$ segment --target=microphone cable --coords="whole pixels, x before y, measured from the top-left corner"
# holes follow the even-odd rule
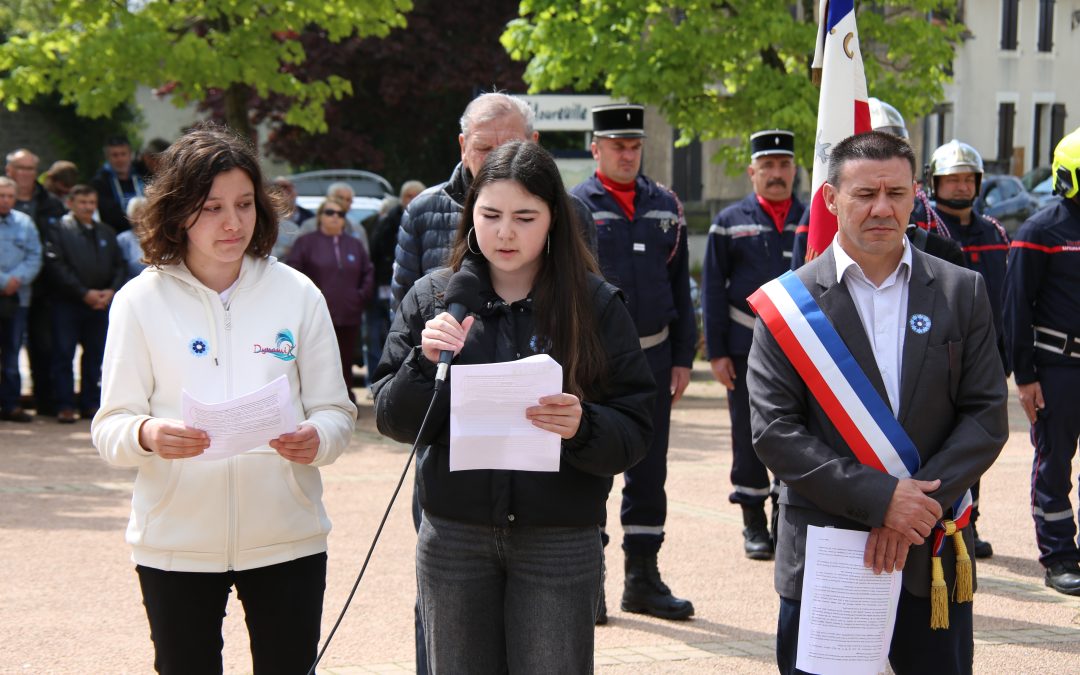
[[[315,675],[318,666],[343,619],[354,597],[365,572],[382,531],[412,463],[413,458],[424,434],[430,416],[444,381],[436,379],[431,401],[422,421],[417,437],[408,456],[404,467],[372,541],[358,575],[339,615],[309,671],[307,675]]]

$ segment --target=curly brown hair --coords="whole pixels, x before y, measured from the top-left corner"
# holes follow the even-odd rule
[[[207,124],[197,126],[172,144],[161,156],[160,166],[146,192],[148,203],[142,218],[139,236],[144,254],[143,263],[156,266],[179,263],[187,253],[186,230],[202,208],[218,175],[236,168],[244,171],[252,181],[255,194],[256,222],[253,235],[245,253],[258,257],[268,256],[278,236],[278,223],[288,210],[279,192],[267,186],[258,162],[256,151],[248,140],[223,126]]]

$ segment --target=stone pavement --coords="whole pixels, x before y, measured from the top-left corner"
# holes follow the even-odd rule
[[[134,571],[124,539],[133,471],[107,467],[90,445],[88,422],[62,427],[49,417],[25,426],[0,422],[0,673],[151,673],[153,654]],[[688,396],[675,410],[668,486],[670,501],[667,540],[660,559],[664,577],[676,594],[693,599],[697,613],[692,621],[673,623],[620,612],[617,607],[622,581],[622,555],[616,544],[608,549],[609,626],[596,629],[598,673],[774,673],[773,646],[778,599],[772,589],[772,564],[746,560],[742,555],[740,510],[728,503],[730,456],[726,408],[722,388],[709,378],[707,364],[698,363]],[[1080,671],[1080,601],[1045,588],[1029,514],[1031,452],[1020,408],[1011,401],[1012,439],[983,482],[980,532],[995,545],[995,557],[978,563],[979,590],[975,599],[976,673],[1064,673]],[[332,674],[404,672],[413,670],[414,537],[408,505],[411,484],[408,480],[353,603],[318,672]],[[380,438],[374,428],[371,405],[361,394],[361,419],[351,447],[336,464],[323,470],[328,510],[333,520],[323,636],[337,617],[409,450]],[[225,672],[251,672],[241,607],[231,598],[225,623]],[[609,502],[609,513],[618,514],[617,489]],[[618,522],[610,523],[614,543],[621,539]]]

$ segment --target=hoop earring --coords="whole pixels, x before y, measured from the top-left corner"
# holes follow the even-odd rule
[[[466,243],[468,251],[473,254],[478,256],[482,256],[482,251],[474,251],[472,245],[472,240],[474,233],[475,227],[471,227],[466,236]],[[479,244],[477,239],[477,248],[479,248]]]
[[[547,235],[546,244],[546,254],[550,256],[551,243],[550,234]]]

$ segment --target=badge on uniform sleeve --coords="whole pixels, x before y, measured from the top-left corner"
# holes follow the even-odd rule
[[[909,328],[915,333],[921,335],[926,333],[930,330],[932,323],[930,317],[924,314],[913,314],[909,320]]]

